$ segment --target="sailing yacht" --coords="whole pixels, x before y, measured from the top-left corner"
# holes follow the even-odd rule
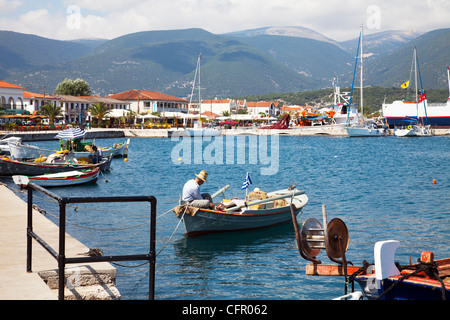
[[[408,125],[407,127],[397,128],[394,129],[395,136],[402,137],[425,137],[432,136],[430,125],[426,126],[420,122],[419,113],[419,103],[423,103],[424,111],[425,115],[425,119],[427,119],[426,106],[425,102],[426,98],[422,87],[422,90],[419,101],[418,94],[418,76],[420,79],[420,71],[418,71],[418,64],[417,49],[414,47],[413,63],[415,74],[415,91],[416,97],[415,101],[416,109],[416,113],[417,119],[411,118],[412,124]]]
[[[212,136],[219,136],[222,134],[220,130],[213,128],[204,128],[202,124],[201,117],[201,92],[200,75],[201,57],[201,53],[198,57],[197,63],[191,95],[190,97],[189,110],[192,105],[192,99],[193,99],[196,82],[198,75],[198,100],[199,116],[198,121],[194,123],[193,128],[185,129],[187,134],[193,137]]]
[[[387,133],[387,127],[380,127],[372,120],[364,120],[363,113],[363,27],[362,25],[360,35],[355,64],[355,72],[358,58],[358,53],[360,49],[360,102],[361,114],[360,123],[351,125],[346,127],[347,132],[350,137],[372,137],[385,136]],[[352,91],[353,93],[353,86]]]

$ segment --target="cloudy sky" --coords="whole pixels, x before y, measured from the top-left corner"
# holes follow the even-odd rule
[[[450,0],[272,0],[87,0],[0,0],[0,29],[33,34],[54,39],[67,40],[85,38],[102,38],[111,39],[125,34],[142,31],[194,28],[201,28],[216,34],[270,26],[300,26],[309,28],[333,39],[340,41],[356,38],[359,34],[359,25],[364,24],[366,33],[371,33],[389,30],[405,30],[428,31],[436,29],[450,27]]]

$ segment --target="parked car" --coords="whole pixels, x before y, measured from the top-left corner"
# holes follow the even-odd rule
[[[220,122],[220,125],[228,125],[233,126],[238,125],[238,122],[236,122],[227,120],[225,121]]]

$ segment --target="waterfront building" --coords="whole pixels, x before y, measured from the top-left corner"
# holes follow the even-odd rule
[[[267,116],[276,117],[281,114],[281,110],[280,103],[278,102],[274,102],[261,101],[257,102],[247,102],[247,107],[248,113],[252,115],[259,116],[261,112],[262,113],[265,113]]]
[[[237,112],[239,106],[239,101],[232,99],[216,99],[218,98],[211,100],[202,100],[201,107],[201,112],[209,111],[209,112],[221,115],[226,111],[229,115],[234,114]]]
[[[56,95],[60,100],[60,107],[62,107],[62,112],[65,123],[71,123],[86,124],[86,114],[91,102],[82,97],[66,95]]]
[[[119,118],[127,115],[127,114],[130,110],[130,103],[125,101],[114,99],[109,97],[89,96],[87,97],[82,97],[87,101],[88,101],[90,105],[94,105],[99,103],[103,103],[111,110],[109,114],[108,113],[108,117],[115,118]]]
[[[165,112],[177,112],[188,113],[188,101],[184,99],[153,91],[133,89],[128,91],[110,95],[111,98],[129,103],[130,109],[138,114],[151,113],[156,112],[162,114]]]
[[[17,113],[21,113],[21,111],[25,110],[24,105],[23,97],[25,88],[21,86],[9,83],[5,81],[0,80],[0,108],[8,110],[17,110]]]
[[[25,109],[32,114],[38,113],[42,110],[42,106],[46,105],[46,104],[59,106],[60,104],[60,98],[55,96],[38,93],[35,93],[27,91],[23,91],[24,106],[24,110]]]

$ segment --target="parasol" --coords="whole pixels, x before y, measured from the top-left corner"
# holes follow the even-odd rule
[[[86,132],[85,131],[78,128],[71,128],[62,131],[55,136],[55,138],[60,139],[76,139],[84,137],[86,134]]]

